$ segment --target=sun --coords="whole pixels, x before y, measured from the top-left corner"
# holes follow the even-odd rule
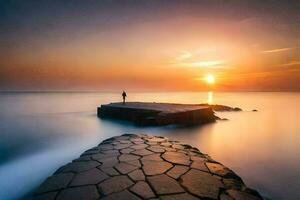
[[[211,84],[211,85],[215,83],[215,77],[212,75],[208,75],[205,77],[205,81],[209,84]]]

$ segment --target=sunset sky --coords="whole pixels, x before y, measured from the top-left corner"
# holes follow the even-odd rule
[[[8,0],[0,2],[0,90],[82,90],[115,91],[125,90],[134,91],[201,91],[205,90],[228,91],[300,91],[300,1],[282,0],[130,0],[90,0],[82,1]],[[208,84],[206,78],[209,74],[215,78],[215,84]]]

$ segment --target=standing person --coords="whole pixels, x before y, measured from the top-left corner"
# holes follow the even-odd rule
[[[125,104],[125,102],[127,95],[125,91],[124,90],[122,94],[123,100],[123,104]]]

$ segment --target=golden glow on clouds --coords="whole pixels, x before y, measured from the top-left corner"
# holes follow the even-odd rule
[[[180,61],[188,59],[192,57],[192,53],[191,53],[188,51],[183,51],[182,54],[179,55],[177,59]]]
[[[223,67],[224,61],[213,60],[210,60],[206,61],[199,61],[188,63],[182,63],[181,65],[189,67],[207,67],[207,68],[211,67],[215,68],[219,68]]]
[[[287,51],[294,49],[295,48],[289,48],[291,47],[287,48],[279,48],[267,50],[262,51],[262,53],[275,53]]]
[[[299,65],[300,67],[300,60],[292,60],[294,61],[290,61],[282,65],[283,66],[295,66]]]
[[[221,68],[225,67],[226,61],[224,60],[209,60],[206,58],[215,57],[216,54],[217,56],[216,50],[207,49],[207,50],[202,49],[201,51],[191,52],[193,51],[181,51],[183,52],[179,55],[178,56],[175,62],[176,67],[177,66],[184,67],[189,67],[208,68]]]

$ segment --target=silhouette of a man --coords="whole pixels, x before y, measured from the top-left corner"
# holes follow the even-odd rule
[[[122,94],[123,100],[123,104],[125,104],[125,102],[127,95],[125,91],[124,90]]]

